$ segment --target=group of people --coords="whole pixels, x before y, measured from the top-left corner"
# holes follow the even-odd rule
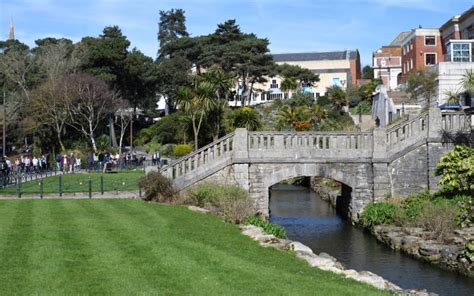
[[[22,173],[31,173],[36,172],[36,173],[44,171],[48,169],[48,162],[46,156],[44,155],[38,157],[34,156],[24,155],[25,156],[20,156],[16,158],[12,161],[6,157],[2,158],[1,163],[2,171]]]
[[[117,153],[115,154],[103,153],[95,154],[97,153],[92,153],[87,156],[87,160],[88,170],[99,170],[117,168],[121,167],[123,168],[134,167],[142,165],[145,158],[143,157],[138,158],[134,151],[133,153],[121,154]]]
[[[64,173],[72,173],[81,169],[81,161],[80,157],[75,157],[73,153],[70,153],[70,155],[64,154],[60,154],[56,155],[56,167],[58,171],[62,171]]]

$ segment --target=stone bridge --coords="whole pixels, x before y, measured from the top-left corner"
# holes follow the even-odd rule
[[[241,128],[159,170],[173,181],[180,190],[202,182],[239,185],[248,191],[259,212],[269,216],[269,189],[272,185],[290,178],[302,176],[317,176],[331,179],[343,183],[343,194],[347,200],[349,216],[354,220],[358,220],[358,215],[369,203],[380,200],[387,196],[405,196],[425,189],[432,190],[437,188],[437,179],[433,174],[438,158],[449,148],[441,142],[440,130],[470,130],[470,118],[462,112],[442,114],[436,107],[416,117],[385,128],[377,128],[370,132],[267,132],[263,131],[251,132]]]

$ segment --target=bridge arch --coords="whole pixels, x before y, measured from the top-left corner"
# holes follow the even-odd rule
[[[343,194],[349,203],[348,208],[348,216],[354,220],[358,220],[358,215],[365,205],[369,203],[373,200],[372,168],[369,164],[363,163],[354,163],[350,164],[344,163],[287,163],[285,164],[252,164],[249,168],[249,174],[250,186],[249,190],[251,198],[255,201],[258,211],[265,216],[269,216],[270,197],[269,193],[270,187],[285,180],[301,176],[312,177],[321,177],[331,179],[341,183],[345,185]]]

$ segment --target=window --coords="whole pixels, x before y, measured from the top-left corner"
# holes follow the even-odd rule
[[[335,85],[339,86],[341,85],[340,80],[340,78],[339,77],[335,77],[333,78],[332,79],[332,84]]]
[[[434,36],[425,36],[425,46],[435,46],[436,44],[436,37]]]
[[[277,89],[278,87],[278,83],[277,85],[276,79],[273,79],[271,85],[270,83],[270,88],[273,89]]]
[[[410,46],[410,50],[413,50],[413,43],[411,43]]]
[[[316,98],[319,98],[320,97],[320,93],[318,92],[316,92]]]
[[[413,69],[413,59],[410,59],[410,69]]]
[[[453,43],[452,46],[452,61],[455,62],[470,62],[470,54],[471,48],[470,50],[471,44],[469,43]]]
[[[425,65],[435,65],[437,63],[436,58],[436,53],[426,53],[425,56]]]

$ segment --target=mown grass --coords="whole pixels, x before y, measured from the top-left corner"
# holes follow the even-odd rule
[[[104,191],[138,191],[138,179],[145,175],[143,170],[137,170],[135,171],[126,171],[115,173],[108,173],[104,174],[98,173],[89,173],[85,174],[79,173],[62,175],[62,192],[66,193],[79,192],[89,192],[89,177],[91,180],[92,192],[101,192],[100,181],[100,177],[103,176],[103,185]],[[59,193],[59,175],[50,177],[43,178],[43,193]],[[40,193],[40,180],[35,180],[21,183],[21,192],[26,194],[31,193],[37,194]],[[12,186],[4,189],[0,189],[0,194],[17,194],[17,186]]]
[[[10,200],[0,202],[0,295],[68,295],[87,294],[154,295],[161,294],[184,295],[377,295],[383,292],[360,283],[343,279],[338,275],[311,268],[305,262],[286,252],[261,247],[249,238],[241,235],[237,226],[224,223],[218,217],[195,213],[182,207],[147,203],[136,200]]]

